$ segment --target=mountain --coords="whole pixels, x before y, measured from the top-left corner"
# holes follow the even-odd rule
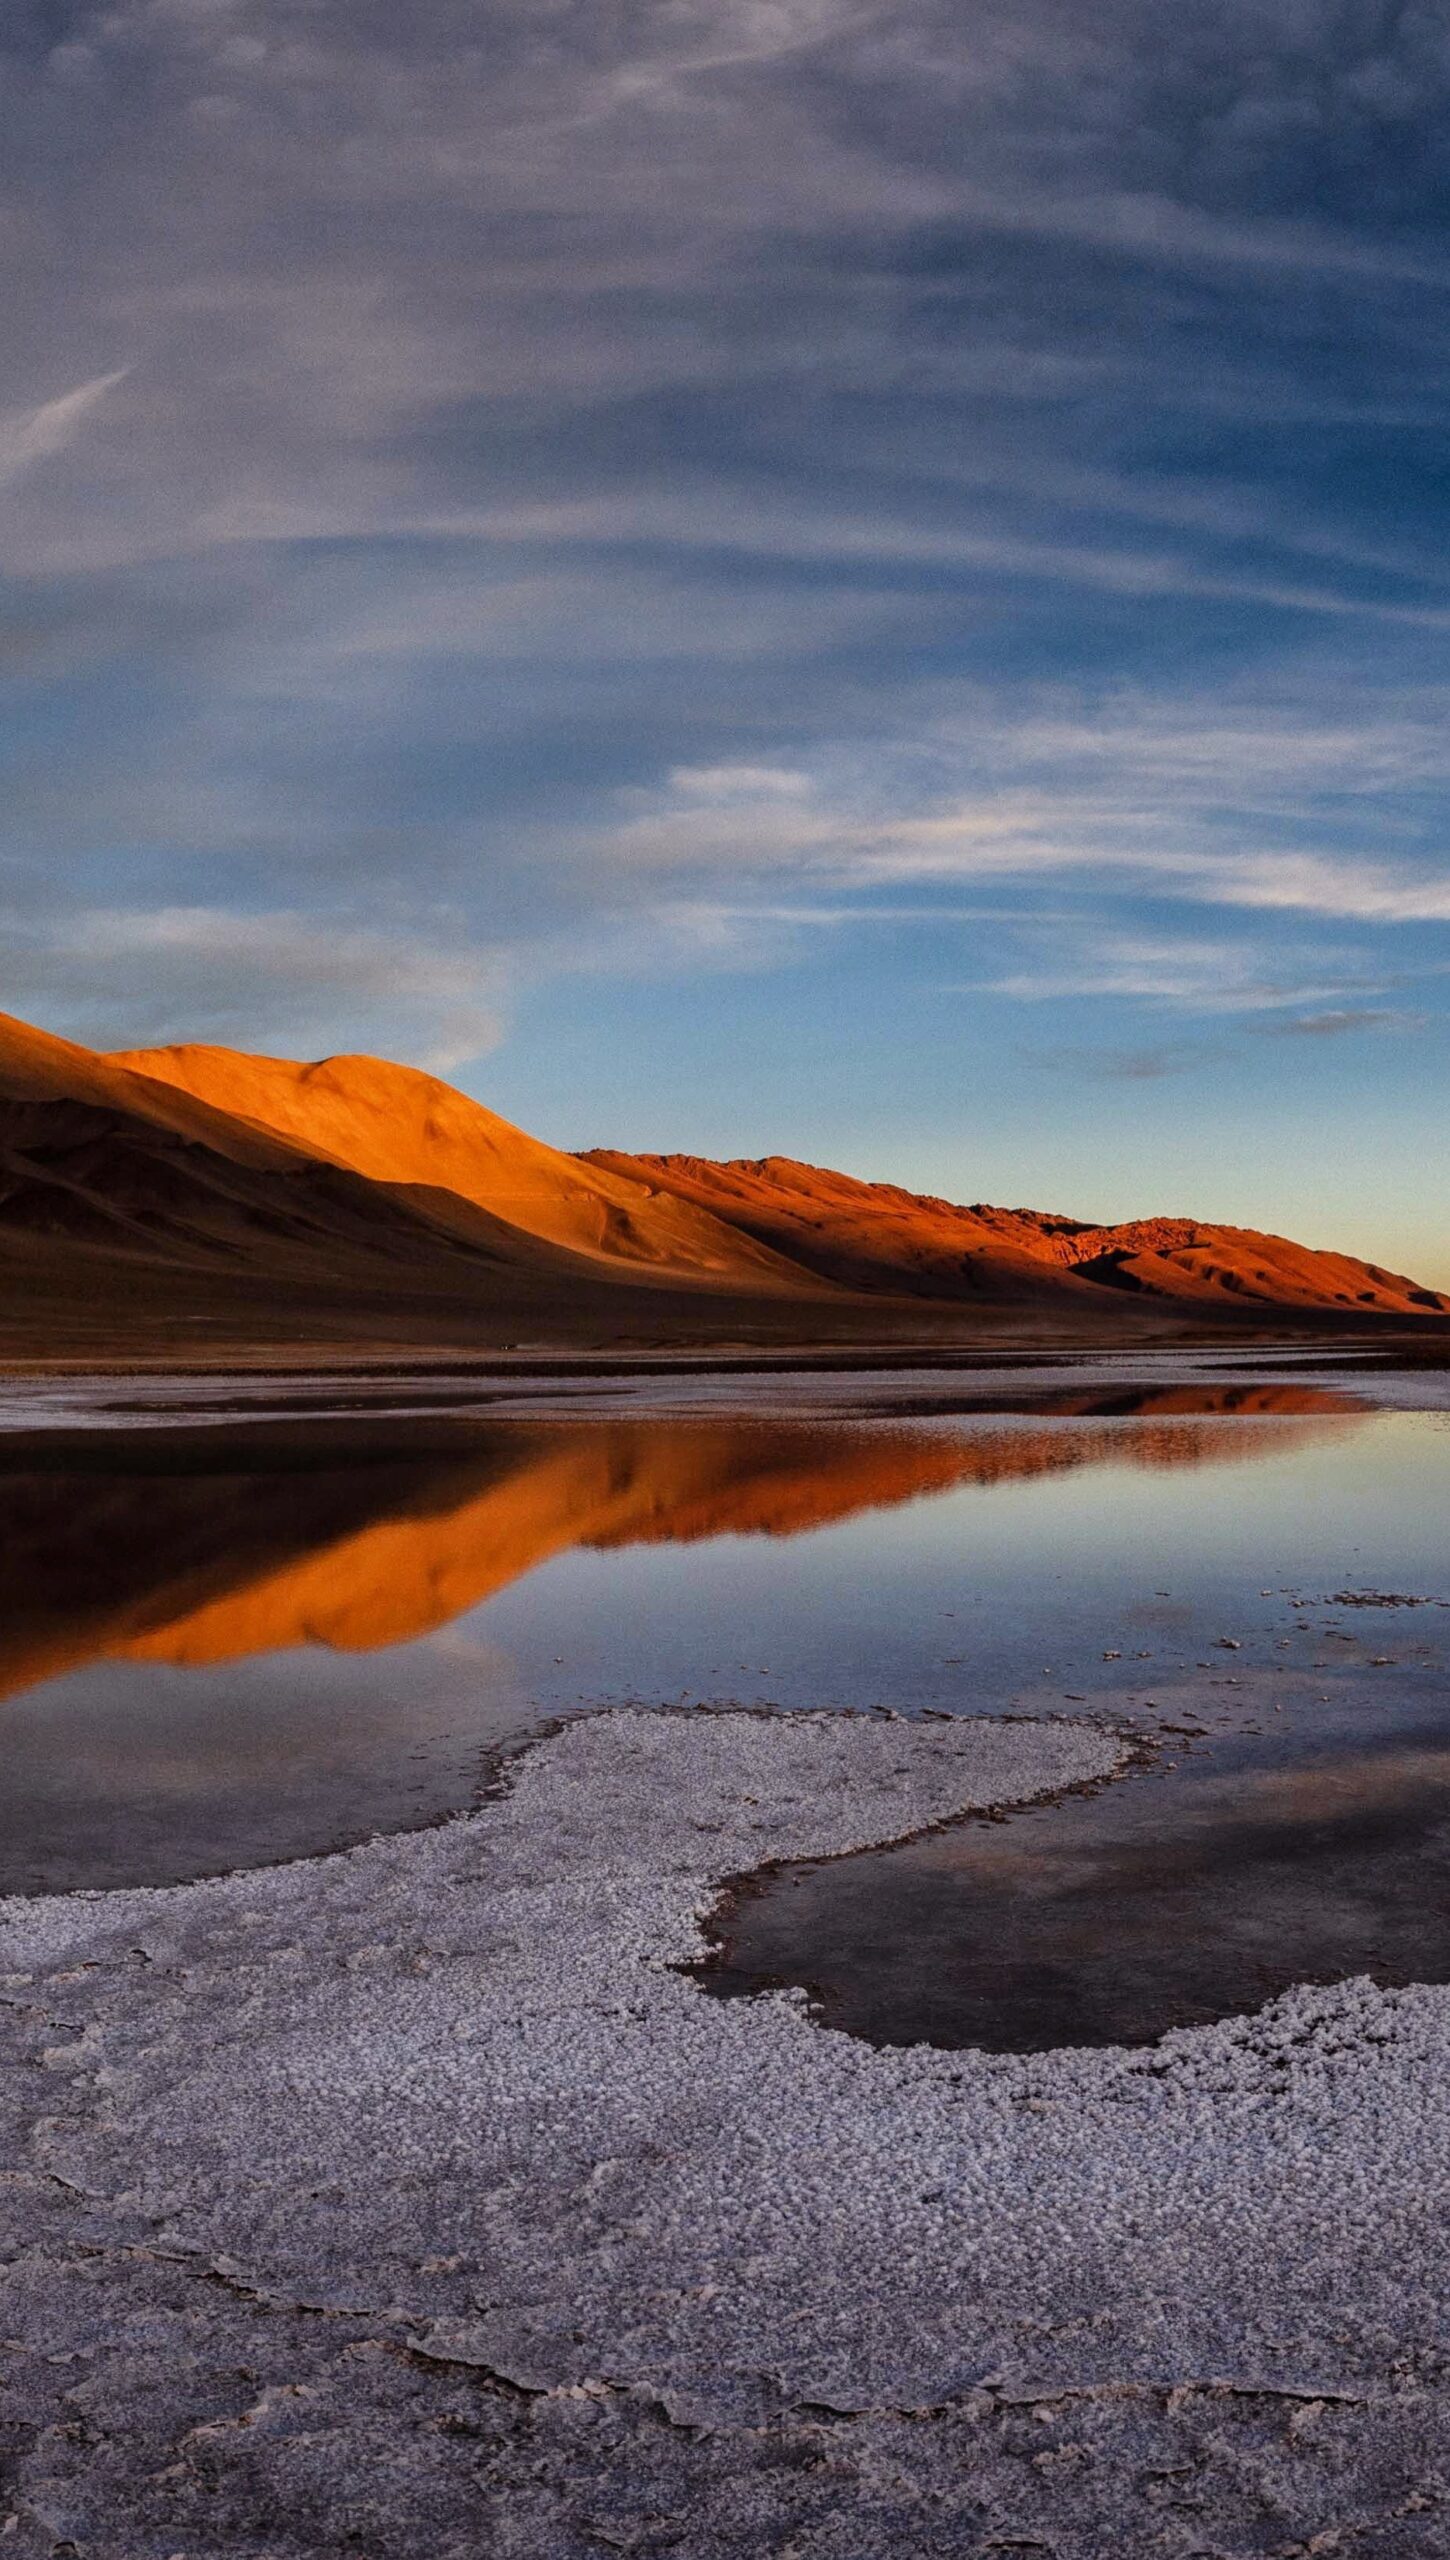
[[[199,1044],[102,1055],[0,1015],[0,1347],[14,1356],[233,1354],[238,1346],[344,1344],[353,1351],[519,1343],[597,1348],[1032,1339],[1170,1338],[1212,1319],[1431,1318],[1450,1313],[1450,1299],[1376,1267],[1242,1230],[1172,1219],[1111,1228],[1031,1212],[957,1205],[775,1158],[723,1165],[689,1157],[564,1153],[541,1143],[430,1075],[363,1056],[294,1063]]]
[[[684,1155],[631,1155],[595,1149],[586,1162],[670,1190],[806,1269],[851,1290],[905,1292],[936,1300],[1000,1301],[1104,1288],[1187,1305],[1354,1310],[1409,1318],[1450,1312],[1450,1297],[1380,1267],[1257,1231],[1181,1218],[1157,1218],[1109,1227],[1033,1211],[953,1203],[776,1157],[719,1163]]]
[[[543,1146],[432,1078],[369,1059],[325,1061],[317,1068],[202,1047],[107,1057],[0,1015],[0,1341],[19,1349],[98,1344],[111,1336],[179,1345],[216,1340],[491,1341],[525,1327],[548,1339],[629,1337],[686,1322],[698,1292],[708,1299],[704,1330],[717,1328],[732,1296],[751,1306],[837,1294],[742,1234],[654,1186],[598,1171]]]
[[[548,1243],[608,1264],[795,1286],[801,1276],[735,1226],[727,1226],[672,1190],[631,1174],[619,1175],[543,1144],[429,1074],[367,1056],[339,1056],[308,1064],[195,1044],[115,1054],[105,1064],[175,1091],[243,1123],[261,1126],[315,1157],[405,1192],[444,1191],[505,1222],[519,1238]]]

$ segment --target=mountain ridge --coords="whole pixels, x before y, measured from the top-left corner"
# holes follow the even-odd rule
[[[395,1343],[637,1345],[1004,1339],[1144,1338],[1193,1323],[1444,1319],[1450,1297],[1382,1267],[1214,1221],[1162,1217],[1106,1227],[1052,1213],[957,1203],[778,1157],[733,1160],[551,1148],[426,1072],[362,1055],[296,1062],[201,1043],[101,1053],[0,1015],[0,1344],[36,1357],[64,1342],[119,1337],[178,1355],[187,1343],[237,1339]]]
[[[922,1294],[990,1298],[1004,1290],[1054,1287],[1059,1282],[1194,1303],[1249,1302],[1265,1306],[1352,1308],[1405,1317],[1450,1312],[1450,1296],[1375,1264],[1258,1230],[1187,1217],[1158,1217],[1111,1224],[984,1203],[960,1204],[779,1156],[718,1161],[687,1155],[635,1155],[592,1149],[584,1160],[678,1189],[680,1195],[740,1221],[750,1234],[844,1285],[881,1286],[888,1274]]]

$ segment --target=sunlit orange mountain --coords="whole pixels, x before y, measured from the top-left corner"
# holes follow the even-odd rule
[[[767,1249],[665,1186],[608,1170],[539,1142],[429,1074],[367,1056],[334,1057],[308,1065],[195,1044],[117,1054],[105,1064],[226,1114],[231,1121],[265,1128],[316,1160],[341,1166],[437,1212],[436,1193],[467,1204],[508,1229],[519,1251],[549,1246],[612,1265],[731,1278],[748,1276],[761,1285],[793,1286],[800,1276]]]
[[[601,1341],[720,1330],[735,1306],[765,1310],[764,1329],[800,1332],[800,1300],[842,1295],[675,1195],[546,1148],[430,1076],[370,1059],[334,1059],[310,1067],[207,1048],[105,1057],[0,1015],[0,1333],[31,1353],[61,1342],[179,1351],[251,1339],[488,1343],[527,1327],[531,1339]]]
[[[1023,1298],[1087,1286],[1203,1305],[1255,1302],[1264,1306],[1364,1310],[1401,1316],[1450,1311],[1450,1297],[1374,1265],[1248,1229],[1166,1217],[1107,1227],[1052,1214],[975,1204],[968,1207],[777,1157],[721,1163],[680,1155],[631,1155],[596,1149],[584,1159],[592,1165],[667,1189],[814,1273],[854,1291],[906,1290],[934,1300]]]
[[[257,1343],[556,1345],[967,1340],[985,1331],[1041,1339],[1165,1336],[1235,1316],[1430,1319],[1450,1313],[1450,1299],[1382,1269],[1247,1231],[1170,1219],[1110,1229],[1059,1216],[952,1204],[774,1158],[720,1166],[695,1158],[563,1153],[538,1142],[432,1076],[365,1056],[301,1063],[194,1045],[102,1055],[0,1015],[0,1346],[32,1355],[86,1347],[183,1356]]]

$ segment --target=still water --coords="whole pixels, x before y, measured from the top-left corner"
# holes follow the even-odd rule
[[[507,1746],[553,1717],[620,1702],[1098,1716],[1145,1738],[1144,1768],[1099,1793],[764,1879],[730,1910],[714,1988],[806,1983],[827,2019],[877,2039],[1013,2046],[1148,2039],[1169,2025],[1255,2006],[1285,1982],[1368,1971],[1385,1980],[1450,1978],[1450,1416],[1373,1410],[1349,1392],[1281,1383],[1062,1393],[1033,1410],[775,1420],[758,1412],[476,1416],[443,1434],[377,1422],[31,1433],[0,1440],[0,1885],[22,1893],[175,1879],[327,1849],[474,1803]]]

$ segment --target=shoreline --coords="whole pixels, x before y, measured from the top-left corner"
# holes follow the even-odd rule
[[[1273,1351],[1211,1345],[940,1359],[722,1361],[453,1363],[291,1368],[74,1368],[0,1377],[0,1446],[11,1466],[97,1460],[105,1447],[157,1450],[186,1463],[383,1457],[460,1453],[510,1428],[626,1421],[917,1422],[1110,1419],[1154,1412],[1154,1398],[1202,1398],[1201,1414],[1253,1412],[1253,1393],[1313,1399],[1313,1409],[1440,1411],[1450,1404],[1450,1355],[1416,1358],[1402,1346],[1280,1345]]]
[[[329,1375],[388,1378],[463,1373],[491,1376],[737,1375],[937,1369],[1028,1368],[1054,1363],[1144,1359],[1366,1357],[1395,1365],[1450,1366],[1450,1326],[1435,1318],[1415,1327],[1371,1318],[1332,1326],[1307,1318],[1301,1323],[1255,1321],[1167,1333],[1157,1327],[1104,1340],[1100,1333],[986,1335],[966,1342],[959,1335],[841,1344],[810,1337],[794,1342],[584,1346],[455,1344],[339,1346],[321,1337],[281,1345],[248,1340],[200,1355],[194,1347],[169,1354],[111,1349],[0,1351],[0,1382],[86,1376],[102,1378]]]

